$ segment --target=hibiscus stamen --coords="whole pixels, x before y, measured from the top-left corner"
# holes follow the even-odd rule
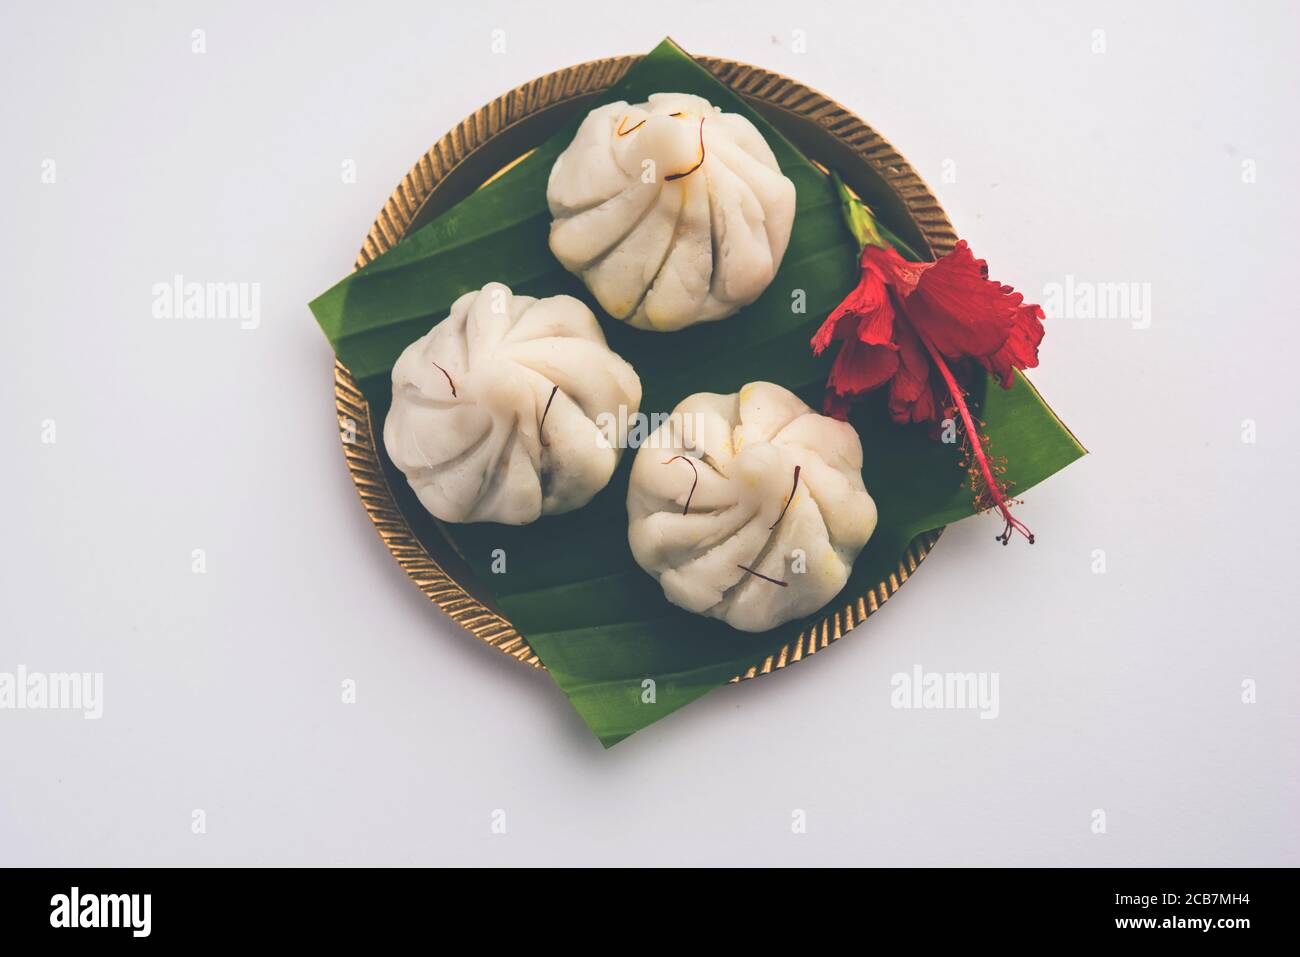
[[[942,376],[955,405],[964,423],[966,437],[978,468],[983,477],[985,488],[995,507],[999,510],[1005,522],[1004,531],[995,538],[1004,545],[1008,545],[1013,530],[1024,536],[1032,546],[1036,539],[1028,528],[1011,514],[1009,501],[1003,491],[1003,483],[997,478],[985,452],[980,436],[964,398],[964,393],[943,357],[921,330],[915,330]]]

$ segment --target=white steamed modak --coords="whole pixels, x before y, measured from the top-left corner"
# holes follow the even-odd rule
[[[384,426],[384,446],[428,512],[446,522],[494,522],[517,525],[580,508],[608,483],[621,453],[617,437],[640,407],[641,383],[633,367],[609,349],[595,316],[582,302],[566,295],[540,299],[517,295],[498,282],[457,298],[448,317],[404,350],[392,370],[393,401]]]
[[[639,328],[666,332],[730,316],[756,299],[773,280],[791,236],[796,197],[795,185],[781,173],[771,148],[748,118],[720,110],[699,96],[659,92],[642,104],[614,103],[592,110],[551,170],[546,197],[553,216],[549,247],[566,269],[580,276],[606,312]]]
[[[877,511],[861,477],[863,452],[857,432],[846,423],[818,414],[784,387],[758,381],[731,395],[699,393],[686,398],[637,451],[628,491],[629,541],[636,562],[659,581],[668,600],[683,609],[722,620],[740,631],[760,632],[813,612],[831,600],[846,584],[853,562],[876,528]]]

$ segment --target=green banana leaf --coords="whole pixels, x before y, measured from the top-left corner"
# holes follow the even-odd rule
[[[766,293],[737,316],[668,334],[635,330],[605,315],[580,283],[560,266],[548,250],[547,177],[555,159],[572,138],[581,115],[546,141],[531,156],[311,302],[311,308],[332,346],[367,398],[378,431],[390,406],[390,370],[401,350],[444,317],[455,298],[494,280],[530,296],[576,295],[598,314],[611,347],[635,365],[643,383],[642,413],[668,412],[687,395],[700,391],[731,393],[750,381],[769,380],[795,391],[817,408],[831,357],[814,358],[808,342],[819,323],[857,281],[857,243],[844,224],[835,184],[762,117],[670,41],[664,41],[597,102],[639,102],[659,91],[695,93],[756,123],[798,192],[793,234],[780,270]],[[656,582],[634,563],[627,541],[626,490],[633,452],[626,453],[610,484],[585,508],[517,528],[485,523],[439,528],[422,508],[377,441],[391,487],[416,536],[435,544],[445,534],[498,607],[524,636],[592,731],[606,748],[715,688],[779,650],[822,614],[760,634],[744,633],[669,605]],[[853,415],[865,451],[864,479],[880,511],[879,527],[856,563],[837,607],[886,580],[913,538],[974,512],[955,446],[934,442],[923,429],[892,425],[881,400],[869,397]],[[986,388],[981,411],[995,453],[1006,457],[1015,489],[1022,492],[1085,454],[1082,448],[1023,377],[1009,390]],[[506,556],[506,574],[492,574],[492,557],[499,548]],[[893,229],[925,247],[908,224],[890,223]],[[792,309],[798,289],[806,296],[806,311]],[[654,681],[655,695],[642,695],[646,678]]]

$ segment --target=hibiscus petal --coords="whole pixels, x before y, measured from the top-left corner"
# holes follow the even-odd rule
[[[1014,380],[1014,370],[1037,367],[1038,361],[1038,348],[1045,334],[1042,321],[1045,317],[1041,307],[1033,304],[1022,304],[1017,307],[1010,334],[1001,348],[989,357],[979,359],[980,363],[999,379],[1003,389],[1010,388]],[[1003,287],[1005,292],[1015,293],[1010,287]],[[1020,294],[1014,294],[1017,301],[1021,300]]]
[[[888,405],[892,421],[904,425],[938,421],[940,417],[940,406],[935,396],[933,388],[926,387],[915,400],[909,401],[897,397],[891,387]]]
[[[835,308],[821,325],[811,341],[811,345],[815,355],[819,355],[835,340],[842,340],[850,337],[857,324],[856,316],[852,312],[850,303],[847,299]]]
[[[849,415],[852,408],[852,402],[851,398],[839,395],[827,389],[824,396],[823,405],[823,414],[841,421],[848,421]]]
[[[896,250],[867,245],[863,250],[861,258],[862,273],[875,273],[887,285],[895,289],[900,297],[906,297],[913,292],[926,272],[937,264],[930,262],[911,262],[903,258]]]
[[[840,304],[827,318],[822,324],[810,342],[815,355],[820,355],[830,344],[835,339],[844,337],[837,334],[841,322],[847,314],[844,304]]]
[[[824,321],[811,341],[814,354],[821,354],[834,340],[847,340],[855,337],[867,344],[894,347],[891,340],[894,312],[889,290],[879,275],[863,271],[859,283]]]
[[[874,273],[864,271],[860,285],[857,307],[859,318],[857,337],[860,342],[869,345],[885,346],[890,349],[898,349],[893,340],[895,312],[889,288],[881,278]]]
[[[888,381],[899,367],[898,353],[893,349],[881,346],[864,345],[855,339],[849,339],[842,344],[827,381],[828,388],[841,395],[858,395],[876,388]]]
[[[895,326],[896,339],[898,343],[900,360],[899,367],[890,384],[889,399],[889,409],[894,422],[909,423],[936,420],[938,416],[938,407],[934,398],[934,391],[931,375],[931,361],[918,337],[905,320],[900,319]]]
[[[975,259],[965,241],[960,241],[952,252],[943,257],[924,273],[912,294],[904,301],[903,309],[918,332],[926,337],[937,350],[949,358],[974,357],[990,357],[1003,348],[1012,332],[1024,298],[1009,288],[985,278],[987,270],[984,261]]]

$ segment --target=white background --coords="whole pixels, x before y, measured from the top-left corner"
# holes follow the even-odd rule
[[[1300,864],[1296,518],[1296,195],[1297,7],[1285,3],[865,3],[439,4],[402,4],[11,4],[1,40],[0,372],[4,417],[0,670],[104,672],[103,719],[56,711],[0,711],[0,864],[705,864]],[[851,639],[781,675],[720,690],[605,753],[550,681],[461,634],[405,579],[363,514],[340,454],[329,349],[305,304],[347,271],[376,212],[410,164],[460,118],[518,83],[581,60],[647,50],[668,33],[693,52],[732,57],[790,75],[841,100],[889,138],[933,186],[958,229],[1000,278],[1038,299],[1054,281],[1150,283],[1153,320],[1053,318],[1034,380],[1093,454],[1029,494],[1021,512],[1040,544],[998,547],[992,517],[953,526],[906,590]],[[998,672],[1002,714],[891,709],[890,676],[920,663],[926,670]],[[151,287],[179,273],[188,280],[260,282],[262,321],[154,319]],[[357,681],[358,703],[340,704],[340,682]],[[207,574],[191,574],[192,550],[206,550]],[[191,30],[206,30],[207,53],[191,53]],[[506,810],[507,834],[490,833],[493,810]],[[192,810],[207,812],[207,834],[191,833]],[[807,812],[807,834],[791,833],[794,810]],[[1257,703],[1242,703],[1243,680],[1256,681]],[[56,160],[57,182],[41,183],[44,160]],[[1092,833],[1093,810],[1105,810],[1107,833]]]

